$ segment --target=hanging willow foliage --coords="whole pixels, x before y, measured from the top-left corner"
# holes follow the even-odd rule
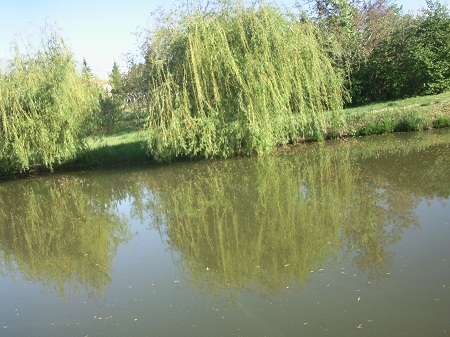
[[[298,139],[312,138],[324,133],[330,124],[343,122],[336,111],[342,108],[342,80],[334,70],[320,40],[320,33],[311,23],[284,12],[277,6],[261,4],[246,8],[243,3],[220,2],[211,10],[198,10],[191,7],[172,12],[160,19],[157,28],[151,32],[147,46],[147,62],[151,65],[152,73],[148,100],[150,116],[147,126],[149,151],[158,159],[167,160],[179,156],[228,156],[243,148],[248,153],[264,154],[278,144],[294,142]]]
[[[98,92],[91,80],[78,73],[72,54],[65,45],[63,39],[55,29],[48,32],[44,31],[41,44],[37,52],[31,52],[33,46],[27,46],[27,53],[21,53],[18,43],[14,45],[14,56],[7,66],[0,72],[0,162],[3,173],[14,171],[24,171],[35,165],[43,165],[51,169],[54,164],[73,157],[79,148],[81,138],[84,134],[85,123],[98,108]]]

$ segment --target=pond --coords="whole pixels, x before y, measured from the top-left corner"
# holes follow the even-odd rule
[[[450,334],[450,130],[446,130],[388,135],[305,145],[283,150],[273,156],[170,164],[154,167],[58,174],[0,182],[0,336],[373,336],[442,336]]]

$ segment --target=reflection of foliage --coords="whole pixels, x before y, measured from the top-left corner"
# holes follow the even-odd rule
[[[183,261],[188,266],[193,283],[211,285],[209,291],[216,292],[224,288],[233,288],[237,291],[256,282],[266,291],[275,292],[284,288],[295,280],[301,283],[316,265],[324,262],[337,245],[339,227],[342,220],[338,209],[347,208],[353,185],[351,175],[336,175],[342,165],[347,166],[349,161],[335,162],[327,153],[321,162],[320,172],[316,172],[319,163],[314,152],[308,159],[302,156],[273,158],[265,158],[258,161],[252,160],[234,161],[208,166],[206,170],[191,170],[173,180],[165,180],[171,186],[163,186],[158,196],[167,225],[166,231],[172,246],[180,251]],[[336,199],[336,193],[340,193],[341,198]],[[206,267],[212,271],[205,274]],[[241,165],[247,165],[243,171]]]
[[[104,203],[104,199],[95,189],[97,201],[93,199],[92,188],[87,180],[63,177],[58,179],[47,180],[17,181],[0,185],[0,219],[0,259],[2,263],[0,273],[7,271],[13,273],[18,270],[27,278],[55,289],[60,296],[65,297],[67,290],[76,290],[81,284],[91,296],[104,291],[110,281],[109,272],[112,257],[115,253],[120,242],[125,241],[129,233],[124,221],[113,213]],[[110,200],[111,190],[107,189],[108,200]]]
[[[399,136],[370,137],[358,142],[365,151],[356,151],[355,158],[362,169],[362,173],[359,178],[356,198],[367,201],[357,203],[349,214],[348,224],[343,229],[348,251],[356,255],[354,259],[359,269],[368,271],[370,277],[377,278],[387,273],[391,266],[392,253],[386,252],[386,248],[400,240],[404,229],[419,226],[414,210],[421,198],[433,198],[438,197],[447,198],[450,194],[450,184],[446,178],[450,164],[450,159],[445,154],[449,152],[450,145],[447,138],[440,136],[444,131],[402,135],[406,141],[398,142]],[[360,220],[359,216],[365,217]]]
[[[262,295],[272,294],[294,284],[301,288],[307,281],[310,271],[325,267],[343,248],[359,269],[377,281],[390,270],[394,258],[388,248],[400,240],[404,229],[419,226],[414,210],[421,198],[449,198],[450,182],[446,179],[450,163],[447,155],[450,145],[447,131],[442,131],[402,135],[404,142],[390,135],[312,145],[272,157],[235,159],[226,161],[200,162],[163,166],[146,171],[136,170],[91,174],[87,179],[69,178],[11,181],[0,184],[0,273],[19,271],[27,277],[54,288],[64,297],[67,286],[74,290],[81,285],[92,295],[105,289],[109,281],[110,264],[118,246],[129,234],[125,221],[115,215],[121,201],[128,200],[131,206],[130,215],[143,222],[153,214],[153,225],[164,234],[191,282],[202,291],[217,295],[224,291],[232,296],[247,288],[258,288]]]
[[[444,136],[449,130],[438,130],[431,132],[404,134],[405,141],[403,144],[398,142],[386,142],[392,146],[381,149],[380,147],[384,139],[388,139],[394,136],[379,137],[375,137],[372,142],[374,144],[365,143],[374,148],[378,154],[382,154],[386,158],[382,163],[372,156],[365,157],[362,163],[366,166],[370,166],[370,170],[372,174],[383,177],[383,179],[394,182],[400,189],[406,189],[409,193],[419,197],[435,198],[436,197],[447,198],[450,194],[450,184],[446,178],[448,174],[448,169],[450,166],[450,156],[441,154],[449,153],[450,145],[448,138]],[[414,143],[413,147],[407,144]],[[414,169],[410,169],[413,165]]]
[[[156,200],[155,211],[160,221],[159,229],[166,232],[171,247],[179,252],[182,264],[186,267],[192,283],[214,294],[226,289],[237,293],[244,288],[258,285],[263,293],[274,293],[295,282],[301,287],[310,271],[326,263],[331,256],[344,246],[358,267],[372,279],[380,279],[391,269],[393,256],[388,247],[399,241],[405,228],[419,226],[414,211],[420,195],[420,186],[405,185],[391,173],[398,171],[394,163],[404,164],[403,158],[415,154],[425,155],[426,151],[442,145],[442,139],[431,134],[415,142],[395,143],[386,138],[382,146],[376,142],[350,141],[337,147],[328,145],[313,145],[308,152],[260,159],[245,159],[196,165],[169,179],[160,179],[152,198]],[[391,167],[379,173],[374,163],[380,155],[387,156],[393,152],[398,160],[389,160]],[[430,156],[427,166],[422,173],[430,178],[431,172],[443,169],[437,157]]]

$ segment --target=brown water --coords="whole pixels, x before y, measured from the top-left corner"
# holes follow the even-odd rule
[[[303,146],[266,158],[239,158],[230,160],[172,164],[160,167],[61,174],[0,183],[0,336],[376,336],[444,336],[450,334],[450,134],[448,129],[442,131],[393,135]]]

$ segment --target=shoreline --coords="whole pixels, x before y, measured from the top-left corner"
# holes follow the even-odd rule
[[[316,135],[310,139],[299,138],[287,146],[294,146],[307,143],[335,139],[342,139],[397,132],[409,132],[430,130],[450,127],[450,92],[437,95],[418,97],[345,109],[345,119],[343,127],[328,128],[327,133]],[[25,172],[18,172],[7,174],[0,174],[0,182],[18,178],[25,178],[55,172],[73,172],[82,170],[101,169],[116,167],[128,167],[144,165],[164,165],[168,162],[160,162],[151,157],[145,147],[145,131],[138,130],[95,137],[89,137],[86,142],[86,149],[82,150],[75,158],[55,166],[52,171],[44,167],[35,167]],[[169,162],[204,160],[208,159],[198,157],[194,158],[176,157]],[[280,145],[279,149],[287,145]]]

